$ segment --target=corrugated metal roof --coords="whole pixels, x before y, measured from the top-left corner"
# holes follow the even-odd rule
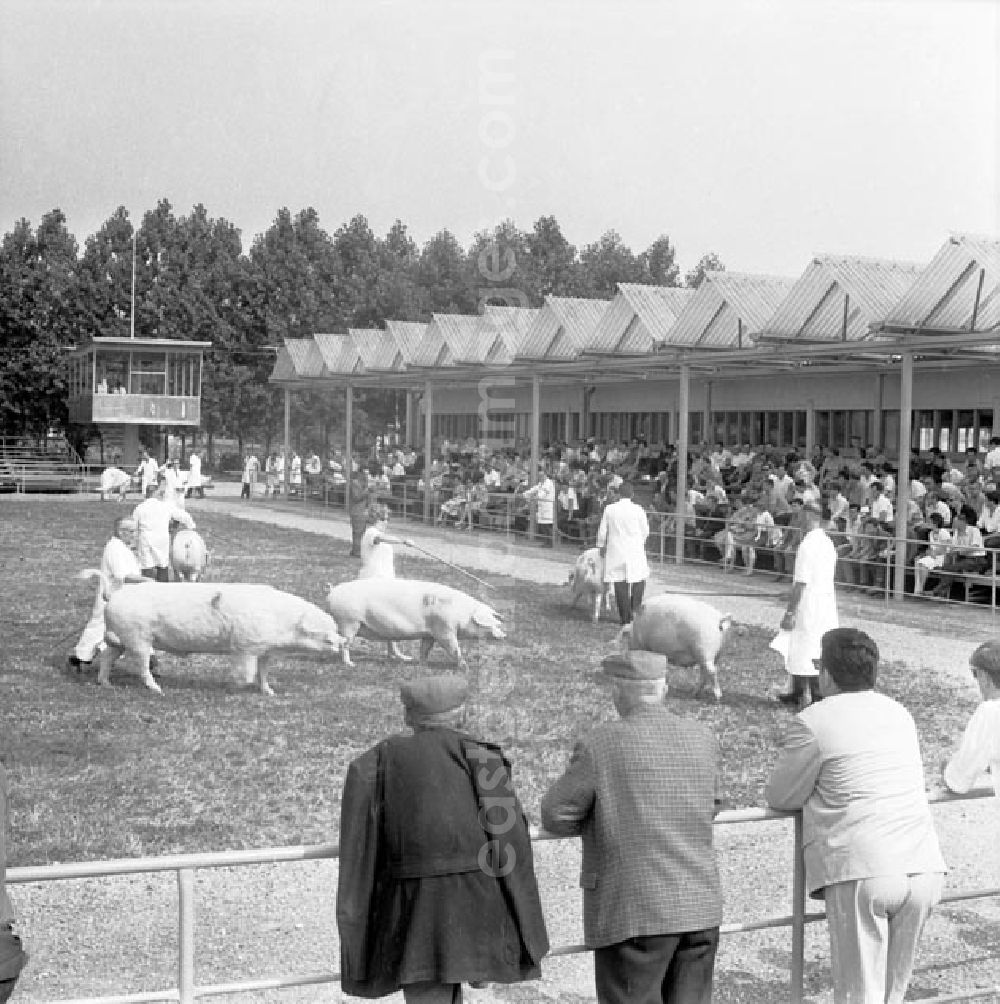
[[[324,360],[313,338],[297,339],[286,338],[283,343],[288,353],[297,378],[316,378],[326,375],[324,367]]]
[[[386,329],[393,338],[400,353],[404,365],[411,364],[419,344],[428,325],[424,322],[413,322],[393,320],[386,320]]]
[[[743,345],[750,346],[749,333],[758,331],[774,313],[795,284],[795,278],[716,271],[706,273],[694,294],[688,301],[672,329],[666,344],[673,346],[738,347],[742,330]]]
[[[468,362],[482,361],[476,358],[477,350],[473,343],[481,319],[481,315],[447,314],[433,314],[433,320],[437,323],[444,341],[444,353],[439,353],[437,364],[445,366]],[[488,346],[482,350],[484,355]]]
[[[618,283],[618,291],[593,334],[586,350],[602,353],[643,354],[653,350],[657,344],[667,340],[677,318],[694,294],[693,289],[642,284]]]
[[[355,374],[362,369],[361,357],[355,344],[349,335],[336,333],[317,333],[314,338],[325,365],[330,375],[343,376]]]
[[[870,326],[881,322],[918,277],[921,267],[917,264],[870,258],[826,255],[814,259],[761,330],[760,334],[806,341],[836,341],[845,336],[844,309],[847,300],[846,341],[868,338]]]
[[[380,354],[381,341],[388,339],[391,344],[391,336],[387,336],[385,332],[380,329],[371,328],[363,329],[353,329],[348,329],[348,333],[354,344],[363,365],[366,370],[379,368],[376,364]]]
[[[978,290],[980,304],[976,312],[976,330],[985,330],[1000,323],[1000,241],[968,234],[954,234],[947,240],[910,288],[893,307],[885,319],[885,324],[908,329],[935,328],[969,329]],[[983,274],[982,288],[979,292],[979,276]]]
[[[538,311],[524,337],[521,348],[516,357],[526,359],[574,359],[590,340],[594,331],[611,301],[601,299],[546,296],[542,307]]]
[[[437,365],[438,357],[445,343],[438,319],[438,315],[434,315],[432,321],[426,325],[408,363],[415,367],[432,367]]]
[[[539,312],[539,308],[530,308],[493,305],[486,305],[475,335],[475,347],[481,355],[477,361],[492,365],[505,365],[511,362],[520,349],[535,318]]]
[[[297,375],[287,346],[283,345],[278,348],[274,366],[271,374],[269,378],[271,382],[283,382],[295,380]]]

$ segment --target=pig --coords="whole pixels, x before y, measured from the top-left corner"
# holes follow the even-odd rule
[[[391,642],[420,638],[420,659],[426,659],[435,642],[444,647],[464,671],[469,668],[459,646],[459,638],[491,637],[500,640],[505,638],[501,616],[491,607],[456,589],[435,582],[401,579],[370,578],[347,581],[334,586],[327,584],[326,604],[345,640],[341,651],[344,664],[351,665],[349,646],[356,636]]]
[[[209,554],[203,538],[196,530],[183,528],[174,535],[171,545],[170,559],[175,578],[181,581],[196,582],[200,580],[209,562]]]
[[[297,596],[261,584],[152,582],[126,586],[112,595],[105,610],[105,638],[107,647],[102,654],[98,683],[107,685],[114,662],[124,652],[137,659],[144,686],[158,693],[162,692],[149,671],[152,648],[183,655],[199,652],[233,653],[248,685],[256,682],[262,695],[274,695],[267,679],[269,660],[275,652],[309,653],[336,656],[345,644],[332,617],[316,605]]]
[[[684,667],[697,665],[701,671],[698,693],[709,690],[717,702],[721,697],[716,662],[721,645],[732,622],[731,616],[721,614],[708,603],[683,595],[662,594],[645,600],[634,616],[633,622],[623,628],[619,636],[620,642],[625,650],[635,649],[653,651],[664,655],[673,664]]]
[[[604,582],[604,559],[597,547],[587,549],[579,555],[569,575],[567,582],[573,593],[571,607],[575,607],[580,598],[584,598],[592,609],[592,620],[595,624],[599,620],[602,603],[608,612],[612,610],[613,584]]]

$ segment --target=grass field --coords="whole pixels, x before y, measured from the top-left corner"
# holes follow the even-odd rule
[[[10,776],[13,832],[11,865],[330,841],[337,838],[340,790],[348,761],[402,724],[397,685],[410,676],[452,668],[437,648],[426,665],[388,663],[384,646],[355,646],[355,668],[296,658],[277,659],[270,677],[278,697],[266,699],[240,683],[224,657],[161,658],[163,697],[147,691],[136,678],[119,671],[110,687],[96,687],[95,674],[73,675],[63,667],[92,606],[92,587],[74,577],[81,568],[96,565],[118,507],[80,500],[0,501],[4,593],[3,659],[0,665],[0,756]],[[481,596],[503,609],[510,631],[507,641],[465,645],[473,691],[471,729],[501,743],[514,764],[516,786],[534,822],[542,792],[565,765],[575,736],[615,714],[605,693],[591,678],[601,655],[612,648],[618,627],[609,621],[592,626],[582,609],[570,611],[566,590],[495,576],[496,591]],[[721,657],[722,704],[713,704],[694,698],[695,671],[671,670],[670,708],[709,723],[721,740],[725,807],[758,805],[788,712],[769,701],[770,688],[783,679],[778,657],[767,648],[770,632],[753,626],[730,635]],[[228,516],[203,513],[198,524],[217,557],[209,576],[213,580],[260,581],[320,602],[324,583],[355,576],[357,568],[342,542],[313,534],[251,524]],[[883,666],[880,687],[906,704],[917,720],[929,773],[950,750],[975,703],[931,675],[916,675],[900,663]],[[438,580],[468,591],[470,581],[434,561],[405,557],[405,575]],[[733,991],[720,1000],[765,1000]]]

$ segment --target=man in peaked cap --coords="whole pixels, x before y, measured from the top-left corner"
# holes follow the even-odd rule
[[[510,780],[510,765],[499,747],[463,732],[468,686],[464,676],[440,675],[403,683],[400,695],[412,734],[391,736],[349,764],[342,800],[337,918],[341,942],[342,987],[346,993],[367,998],[381,997],[402,989],[406,1002],[425,1004],[455,1004],[462,1001],[462,983],[510,983],[537,978],[548,943],[535,877],[528,827]]]
[[[667,663],[663,655],[637,650],[604,659],[599,677],[610,682],[613,700],[620,719],[602,724],[576,744],[566,771],[542,798],[542,825],[554,834],[583,836],[582,886],[585,942],[593,950],[597,996],[600,1004],[710,1003],[723,899],[712,841],[719,754],[714,734],[700,722],[672,714],[663,705]]]

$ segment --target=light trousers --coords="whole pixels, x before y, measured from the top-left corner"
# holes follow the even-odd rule
[[[940,873],[874,877],[833,884],[824,888],[831,947],[831,962],[835,1004],[901,1004],[911,977],[919,938],[928,917],[942,895],[944,875]]]

